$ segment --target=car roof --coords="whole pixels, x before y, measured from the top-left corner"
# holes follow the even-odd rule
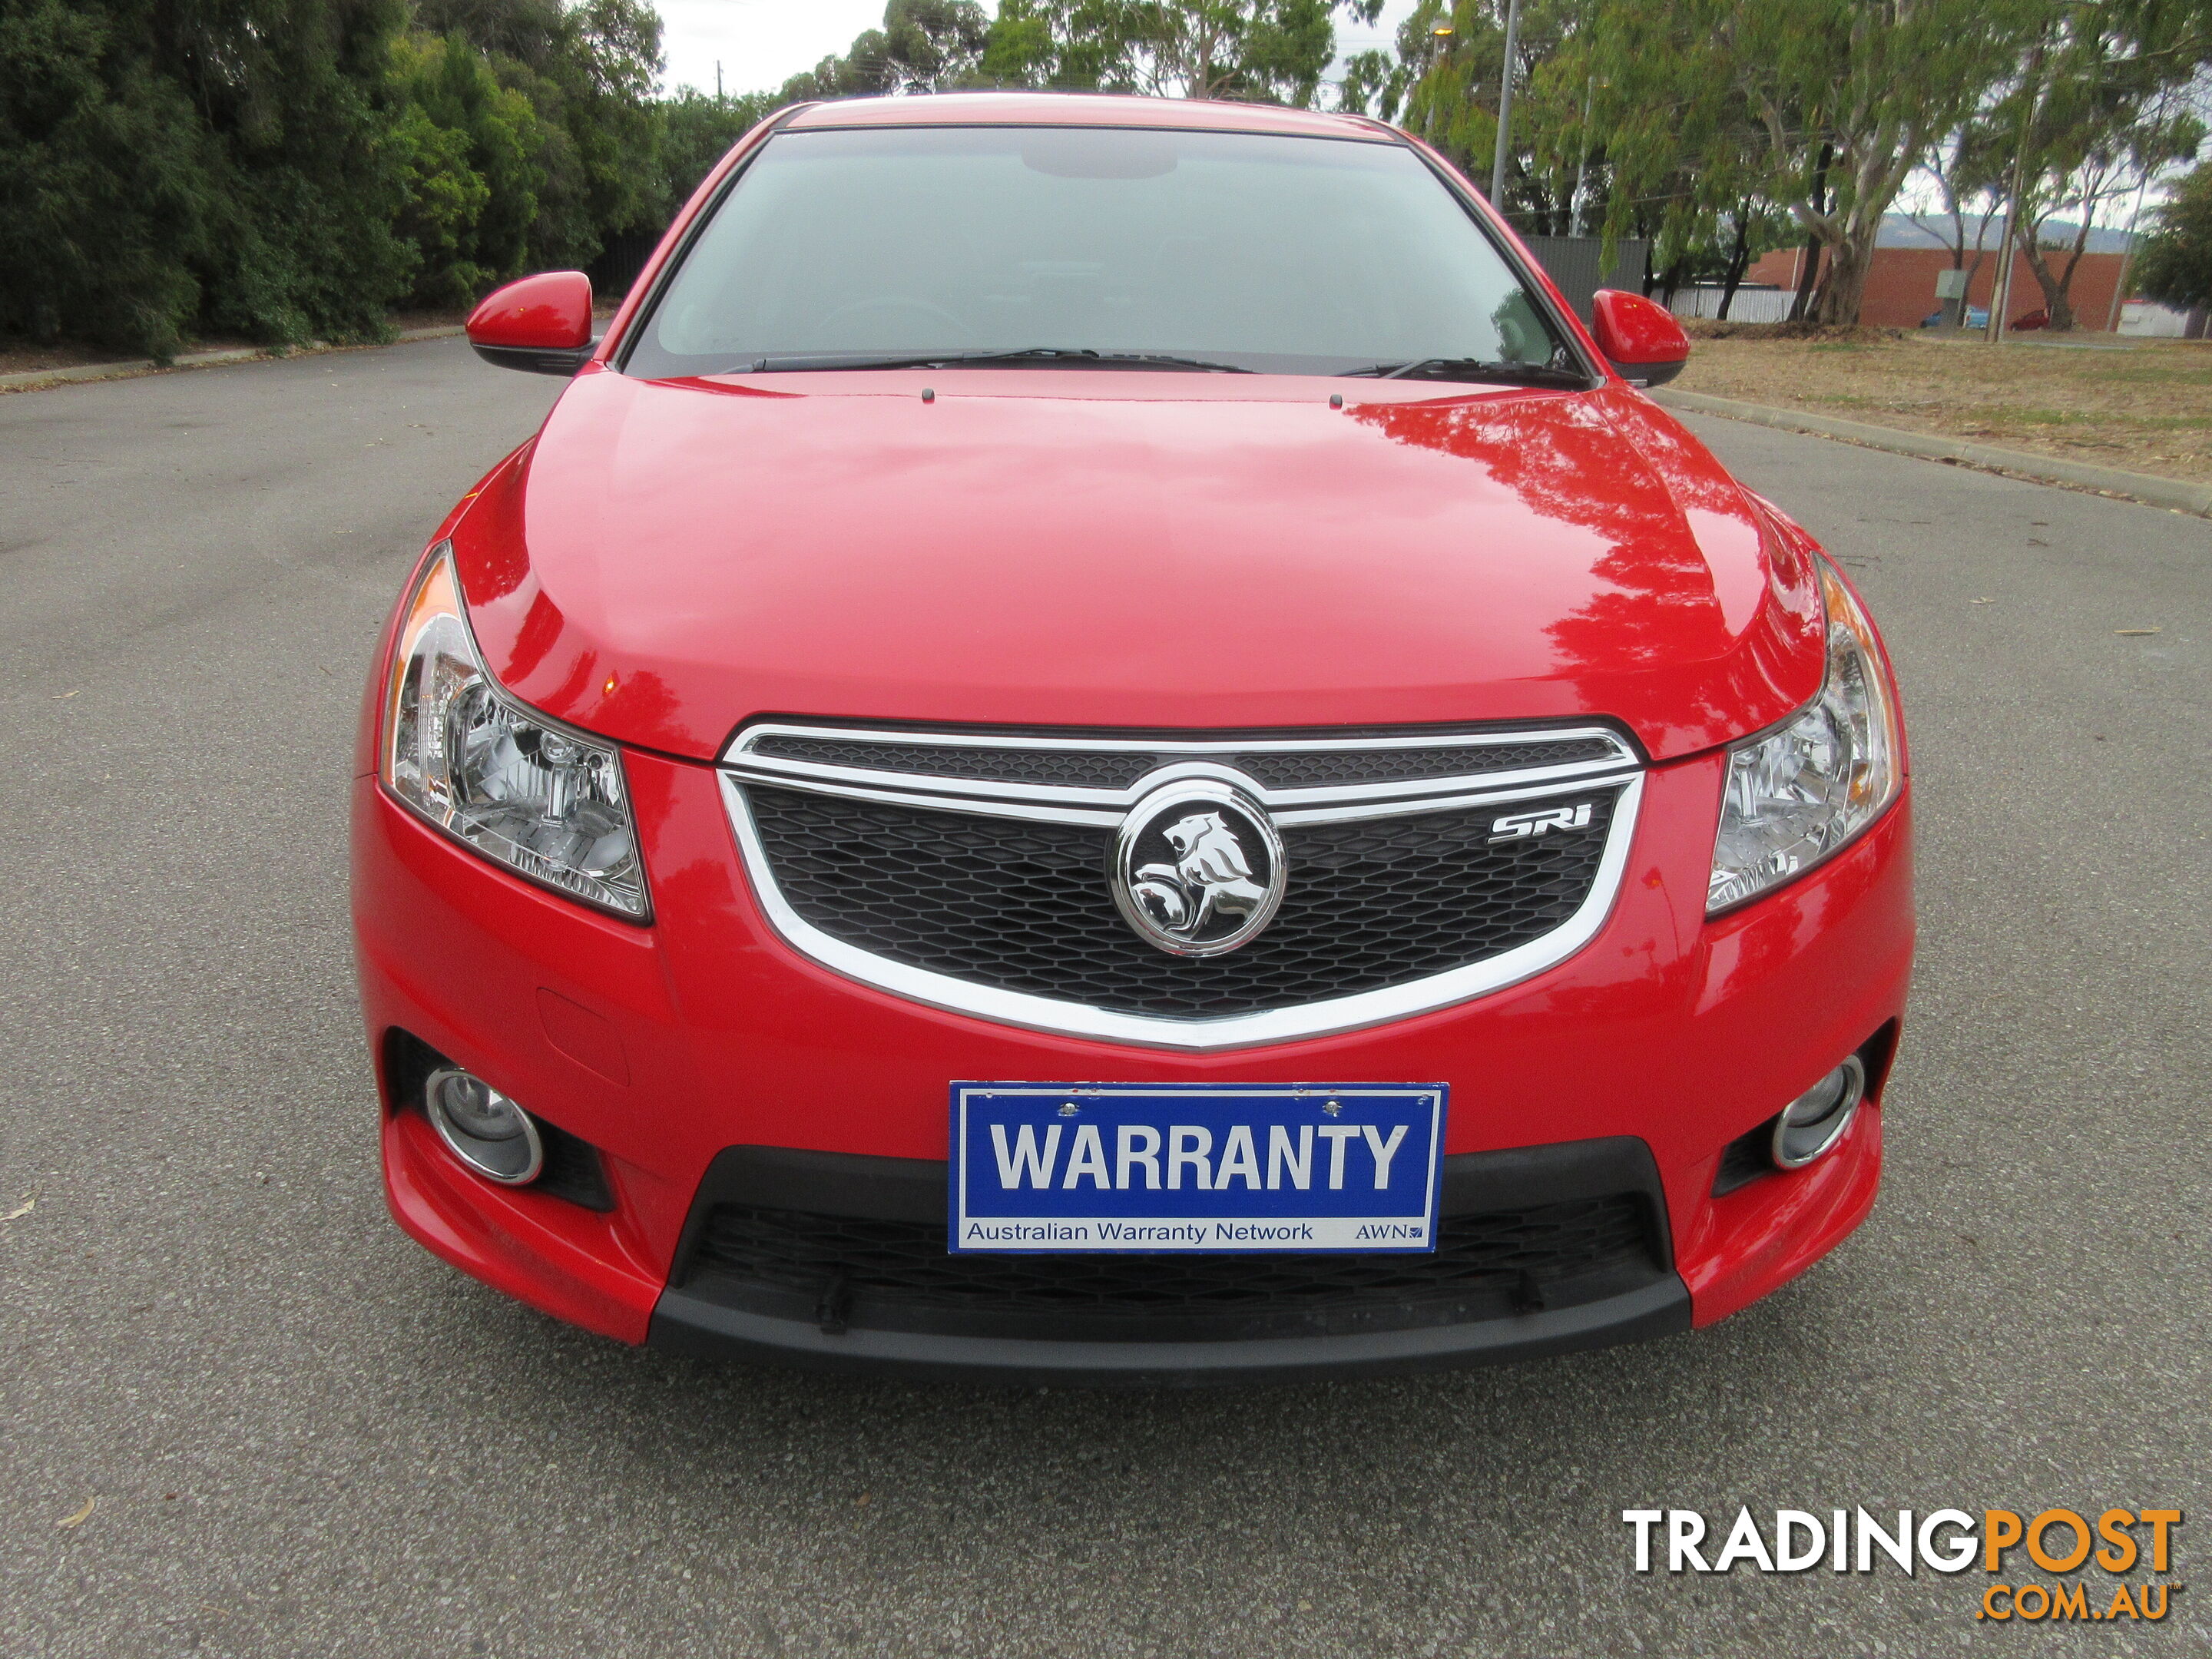
[[[1226,100],[1176,100],[1112,94],[987,92],[834,100],[805,107],[785,125],[784,131],[951,125],[1020,125],[1146,128],[1264,133],[1379,142],[1403,142],[1403,134],[1373,118]]]

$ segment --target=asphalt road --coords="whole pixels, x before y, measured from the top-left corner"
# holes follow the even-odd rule
[[[2212,1516],[2197,1517],[2212,1462],[2206,1283],[2212,1279],[2212,526],[2203,520],[1719,421],[1694,422],[1723,457],[1828,541],[1869,592],[1902,667],[1921,807],[1922,969],[1887,1119],[1892,1164],[1882,1202],[1855,1239],[1796,1285],[1706,1333],[1591,1356],[1416,1380],[1198,1395],[988,1392],[802,1378],[657,1358],[562,1328],[447,1269],[389,1224],[374,1172],[374,1099],[351,990],[343,889],[347,746],[370,639],[421,537],[479,471],[529,430],[557,386],[480,367],[450,341],[0,398],[0,1652],[13,1655],[945,1655],[1922,1654],[1984,1645],[2181,1654],[2212,1649]],[[1736,1507],[2183,1508],[2174,1599],[2162,1625],[2023,1629],[1976,1622],[1984,1575],[1635,1576],[1625,1507],[1695,1507],[1726,1521]]]

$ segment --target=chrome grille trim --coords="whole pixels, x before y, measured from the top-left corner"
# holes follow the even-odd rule
[[[1384,1024],[1503,989],[1556,965],[1584,947],[1603,926],[1616,901],[1639,816],[1644,773],[1626,744],[1605,727],[1567,727],[1508,733],[1450,732],[1407,738],[1141,740],[885,731],[762,722],[741,731],[725,752],[717,776],[756,899],[778,935],[815,963],[861,984],[928,1006],[1031,1030],[1125,1044],[1200,1053],[1291,1042]],[[1180,1018],[1125,1012],[975,982],[889,959],[829,933],[802,917],[781,891],[743,787],[744,781],[926,810],[1115,828],[1130,806],[1163,784],[1187,776],[1230,783],[1257,801],[1284,827],[1512,805],[1600,788],[1618,791],[1596,874],[1581,906],[1553,932],[1496,956],[1408,983],[1278,1009],[1210,1018]],[[1022,746],[1191,756],[1148,772],[1124,791],[1002,783],[837,767],[748,754],[749,741],[771,732],[830,738],[1005,750]],[[1473,747],[1592,738],[1607,740],[1617,759],[1450,778],[1269,790],[1247,774],[1205,757],[1223,754],[1428,746]]]
[[[884,771],[752,753],[752,744],[770,736],[798,737],[823,742],[990,750],[1033,750],[1188,757],[1193,775],[1237,779],[1243,788],[1271,808],[1447,794],[1560,779],[1580,781],[1638,766],[1638,757],[1617,732],[1602,726],[1571,726],[1497,732],[1442,732],[1408,736],[1269,738],[1172,739],[1080,738],[909,731],[763,722],[742,729],[721,757],[721,765],[746,775],[799,786],[810,780],[1004,802],[1025,800],[1076,807],[1125,809],[1158,784],[1184,775],[1180,769],[1149,769],[1132,785],[1121,790],[932,776],[923,772]],[[1611,752],[1604,758],[1565,764],[1373,783],[1271,789],[1212,757],[1245,754],[1351,753],[1426,749],[1493,748],[1506,753],[1517,745],[1558,743],[1567,739],[1604,743]]]

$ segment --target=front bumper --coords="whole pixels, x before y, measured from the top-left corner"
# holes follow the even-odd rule
[[[1903,1011],[1912,945],[1908,799],[1838,858],[1786,889],[1713,922],[1702,911],[1722,763],[1712,755],[1651,770],[1626,878],[1607,925],[1585,949],[1537,977],[1466,1004],[1362,1031],[1218,1054],[1182,1054],[1024,1031],[915,1005],[846,981],[801,957],[774,934],[747,890],[712,769],[634,752],[626,759],[659,920],[635,928],[542,891],[457,848],[360,780],[354,807],[354,905],[363,1004],[373,1045],[404,1030],[491,1079],[537,1115],[602,1150],[615,1206],[601,1213],[530,1188],[497,1189],[461,1171],[385,1078],[386,1195],[401,1225],[444,1259],[550,1313],[616,1338],[830,1365],[1024,1379],[1195,1380],[1433,1366],[1560,1351],[1712,1322],[1790,1279],[1843,1239],[1872,1206],[1881,1166],[1881,1083],[1837,1150],[1806,1170],[1713,1192],[1723,1152],[1851,1052],[1875,1043],[1886,1056]],[[1471,1311],[1456,1323],[1150,1342],[887,1328],[860,1322],[832,1334],[801,1312],[736,1304],[684,1279],[686,1232],[714,1161],[730,1147],[767,1147],[930,1164],[945,1157],[945,1083],[959,1077],[1073,1080],[1443,1079],[1454,1086],[1446,1152],[1462,1159],[1527,1148],[1628,1139],[1646,1149],[1664,1243],[1656,1275],[1572,1305]]]

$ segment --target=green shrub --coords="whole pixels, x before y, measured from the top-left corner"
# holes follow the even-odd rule
[[[2172,198],[2159,210],[2156,228],[2147,240],[2133,267],[2133,287],[2146,298],[2183,310],[2212,307],[2212,164],[2200,165],[2184,179]]]

